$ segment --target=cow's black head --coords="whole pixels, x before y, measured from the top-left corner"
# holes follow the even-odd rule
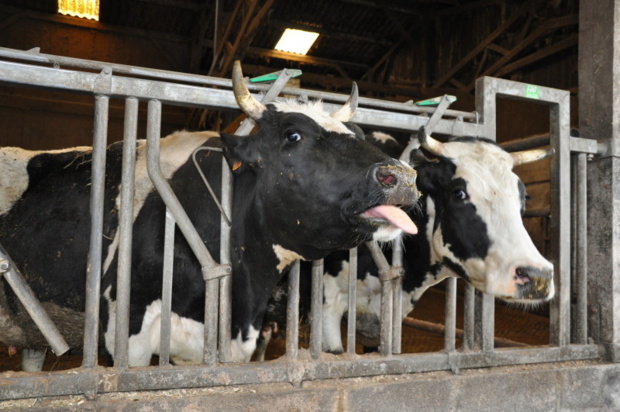
[[[252,97],[243,83],[240,68],[237,63],[233,77],[236,98],[243,111],[257,123],[260,131],[250,136],[222,135],[227,161],[238,178],[249,178],[254,180],[256,206],[261,210],[260,224],[272,234],[279,247],[292,251],[307,259],[316,259],[336,249],[352,247],[370,239],[391,240],[403,231],[416,232],[415,225],[398,206],[414,204],[418,198],[415,182],[416,172],[408,165],[389,157],[370,144],[356,137],[354,132],[343,123],[352,117],[356,104],[356,89],[347,103],[335,113],[326,113],[321,102],[301,103],[291,99],[264,106]]]
[[[426,135],[422,129],[421,134],[422,146],[437,156],[436,160],[422,162],[416,166],[419,175],[418,186],[428,197],[426,201],[430,228],[429,238],[434,260],[447,266],[481,291],[512,301],[530,302],[552,299],[554,292],[552,264],[539,253],[525,229],[521,217],[525,201],[524,185],[512,169],[514,165],[539,159],[548,153],[543,151],[513,154],[507,153],[492,141],[481,139],[455,139],[444,144]]]

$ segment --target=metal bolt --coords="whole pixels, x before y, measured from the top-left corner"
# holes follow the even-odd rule
[[[0,273],[3,273],[8,271],[10,267],[10,265],[8,261],[4,259],[3,259],[1,260],[0,261]]]

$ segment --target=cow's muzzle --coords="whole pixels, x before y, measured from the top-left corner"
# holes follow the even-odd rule
[[[513,278],[517,288],[518,299],[522,301],[547,301],[553,298],[554,294],[553,273],[553,268],[541,268],[529,266],[520,266],[515,268]]]
[[[386,164],[376,166],[373,172],[374,179],[378,182],[386,196],[385,204],[404,206],[412,206],[419,200],[419,194],[415,182],[417,174],[413,168],[402,164]]]

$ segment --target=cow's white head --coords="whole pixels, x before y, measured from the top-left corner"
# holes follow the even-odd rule
[[[439,157],[435,160],[417,165],[419,189],[427,195],[427,208],[429,216],[427,235],[431,242],[431,259],[446,266],[480,290],[508,301],[528,303],[549,300],[554,296],[553,265],[538,252],[524,226],[521,217],[525,207],[526,194],[524,185],[512,169],[516,165],[539,160],[549,155],[551,151],[539,150],[509,154],[490,140],[464,138],[442,143],[425,134],[422,128],[420,135],[422,147]]]

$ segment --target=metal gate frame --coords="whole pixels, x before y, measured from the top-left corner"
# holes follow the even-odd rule
[[[596,142],[569,136],[569,92],[495,78],[484,77],[476,81],[476,113],[446,110],[433,129],[438,133],[459,136],[479,136],[495,140],[496,118],[495,104],[498,97],[530,101],[547,106],[550,112],[550,144],[556,151],[551,168],[551,230],[557,294],[551,305],[550,346],[500,349],[493,348],[494,322],[494,299],[466,287],[464,348],[456,351],[454,343],[456,290],[454,279],[448,281],[445,351],[425,354],[387,354],[380,356],[327,360],[314,345],[312,360],[300,359],[297,355],[295,328],[289,328],[286,357],[276,362],[241,364],[215,363],[211,357],[202,365],[183,367],[170,365],[145,368],[130,368],[122,361],[110,368],[96,367],[96,340],[98,313],[89,313],[85,332],[84,365],[76,370],[32,374],[20,373],[0,377],[0,399],[10,399],[83,394],[91,399],[99,393],[286,382],[298,385],[307,380],[347,378],[444,370],[592,359],[602,358],[605,349],[600,345],[587,343],[587,263],[583,252],[571,256],[571,242],[583,246],[585,241],[585,214],[580,212],[571,229],[571,209],[585,212],[585,156],[597,154]],[[149,144],[155,144],[159,133],[159,116],[162,104],[218,109],[237,109],[230,80],[82,60],[0,48],[0,83],[92,94],[96,102],[93,164],[93,210],[98,211],[101,195],[94,180],[104,178],[105,152],[109,98],[126,100],[126,114],[134,112],[138,101],[149,101]],[[368,98],[361,98],[353,121],[363,126],[411,132],[428,123],[432,109]],[[325,100],[327,110],[335,110],[335,103],[343,103],[348,96],[285,87],[282,93]],[[101,273],[101,257],[91,255],[91,273],[94,273],[91,298],[98,301],[98,277]],[[93,217],[93,242],[101,237],[99,210]],[[578,189],[571,200],[571,152],[576,156],[573,177]],[[131,114],[126,119],[126,134],[132,136],[134,126]],[[571,320],[571,292],[578,294],[575,314]],[[249,85],[253,92],[265,92],[269,86]],[[320,277],[323,268],[317,262],[314,278]],[[571,283],[571,269],[575,267],[576,288]],[[293,296],[288,308],[294,308],[297,296]],[[216,277],[226,275],[226,264]],[[291,276],[293,288],[299,277]],[[571,340],[571,327],[578,332]],[[400,352],[396,345],[390,353]]]

